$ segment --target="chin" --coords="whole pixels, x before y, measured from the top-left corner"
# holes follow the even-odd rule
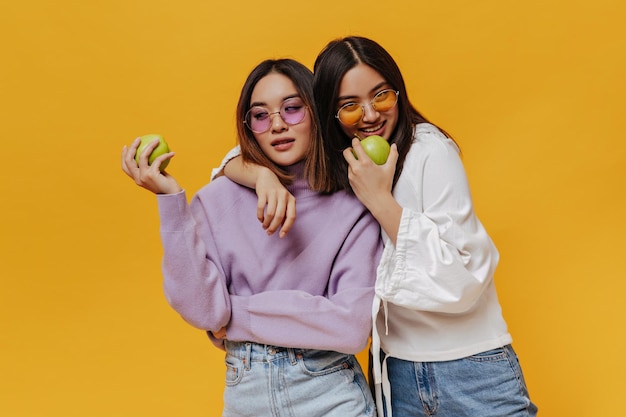
[[[284,167],[290,166],[295,164],[303,160],[303,158],[278,158],[273,160],[274,163],[279,166]]]

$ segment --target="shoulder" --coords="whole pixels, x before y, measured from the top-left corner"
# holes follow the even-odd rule
[[[318,193],[313,197],[306,200],[306,202],[302,200],[297,200],[298,207],[306,207],[318,214],[323,213],[323,217],[329,221],[339,221],[343,223],[350,223],[357,222],[365,215],[370,214],[367,209],[358,199],[354,194],[344,190],[340,190],[335,192],[327,194]]]
[[[196,196],[201,196],[210,195],[232,187],[236,184],[225,176],[221,176],[212,180],[207,184],[202,187],[196,194]]]
[[[452,153],[457,156],[458,156],[460,152],[459,149],[454,141],[446,136],[435,126],[429,123],[422,123],[415,126],[414,139],[412,148],[419,148],[422,152],[439,153]]]
[[[333,193],[330,197],[332,200],[333,215],[339,216],[342,219],[347,222],[351,222],[372,221],[378,228],[378,225],[373,216],[369,211],[354,194],[344,190]]]
[[[436,127],[427,123],[422,123],[415,126],[413,143],[405,159],[402,177],[406,180],[413,182],[421,183],[424,181],[442,181],[453,178],[464,178],[465,174],[459,148],[453,140],[447,137]]]
[[[446,136],[435,126],[427,123],[417,124],[414,130],[413,142],[405,160],[405,166],[408,165],[414,167],[410,169],[419,169],[418,167],[434,162],[438,166],[444,166],[450,163],[457,164],[460,160],[460,151],[455,142]]]
[[[215,179],[200,189],[194,196],[194,200],[201,201],[205,204],[209,203],[213,206],[218,206],[222,205],[231,206],[236,203],[246,199],[252,198],[256,199],[255,191],[240,185],[232,181],[226,177],[222,176]]]
[[[345,190],[339,190],[331,193],[323,193],[315,192],[310,194],[307,199],[307,204],[320,207],[323,206],[331,206],[337,208],[342,207],[346,207],[346,209],[351,209],[364,207],[355,195]],[[297,201],[305,201],[301,197],[299,200]]]
[[[340,190],[330,194],[325,195],[329,200],[333,201],[337,204],[345,205],[345,206],[353,208],[361,208],[366,209],[363,205],[354,194],[349,192],[345,190]]]

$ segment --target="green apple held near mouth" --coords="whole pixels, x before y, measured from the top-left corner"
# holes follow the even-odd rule
[[[360,141],[361,146],[362,146],[369,157],[378,165],[383,165],[387,160],[390,150],[390,146],[388,142],[382,137],[377,135],[373,135],[367,137]]]
[[[170,152],[169,148],[167,144],[161,135],[157,134],[148,134],[140,137],[141,141],[139,146],[135,155],[135,161],[139,164],[139,157],[147,146],[158,138],[159,143],[150,155],[148,161],[150,166],[157,157]],[[160,169],[163,172],[168,165],[171,160],[168,159],[161,164]]]

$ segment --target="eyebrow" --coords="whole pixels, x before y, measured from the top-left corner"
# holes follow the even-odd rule
[[[386,85],[388,85],[390,84],[386,81],[382,81],[382,82],[374,86],[370,91],[370,93],[371,93],[381,88]],[[353,95],[349,95],[347,96],[341,96],[337,98],[338,101],[342,101],[343,100],[356,98],[359,96]]]
[[[288,100],[294,98],[301,98],[300,94],[296,93],[294,93],[283,98],[282,102],[280,103],[283,103]],[[263,107],[267,106],[267,103],[265,102],[252,102],[249,107],[254,107],[258,106]]]

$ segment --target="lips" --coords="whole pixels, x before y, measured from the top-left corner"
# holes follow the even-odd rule
[[[295,142],[295,138],[288,138],[284,139],[278,139],[271,142],[271,145],[275,150],[280,151],[285,151],[290,149]]]
[[[379,132],[381,131],[386,123],[387,122],[383,122],[375,126],[366,128],[361,128],[358,130],[368,135],[380,134]]]
[[[296,140],[292,138],[287,138],[289,139],[281,139],[275,140],[271,142],[271,146],[277,146],[293,142]]]

